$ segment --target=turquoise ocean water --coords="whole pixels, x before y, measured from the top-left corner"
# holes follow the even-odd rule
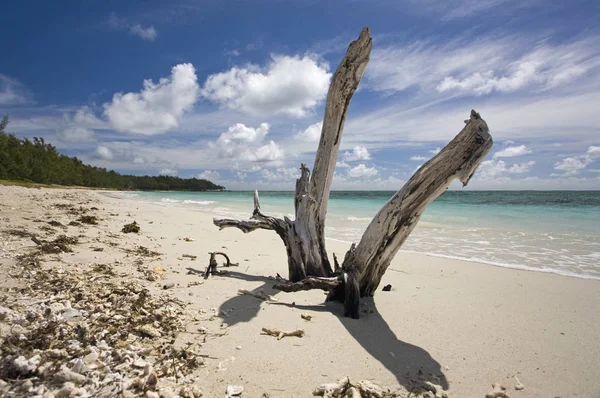
[[[486,263],[499,266],[560,274],[585,278],[600,279],[600,191],[447,191],[428,207],[417,226],[401,250]],[[394,192],[380,191],[333,191],[330,197],[326,227],[326,238],[350,243],[359,241],[362,233],[372,218]],[[248,219],[253,209],[253,192],[137,192],[117,194],[122,197],[152,202],[165,206],[180,206],[225,217]],[[267,214],[293,217],[293,192],[260,192],[262,211]]]

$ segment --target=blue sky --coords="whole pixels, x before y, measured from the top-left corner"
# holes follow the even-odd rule
[[[312,167],[330,78],[351,40],[355,39],[364,25],[370,28],[374,44],[369,66],[349,109],[333,189],[398,189],[418,167],[458,133],[473,107],[488,122],[496,144],[472,180],[468,189],[600,189],[600,1],[485,0],[259,1],[32,1],[22,0],[5,3],[0,18],[0,113],[11,116],[9,130],[22,137],[44,137],[64,153],[77,156],[88,163],[127,173],[202,176],[233,189],[293,189],[301,161]]]

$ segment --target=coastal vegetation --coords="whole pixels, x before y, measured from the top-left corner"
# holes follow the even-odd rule
[[[9,120],[6,115],[0,123],[0,181],[4,180],[15,181],[22,184],[30,183],[45,184],[53,184],[65,186],[78,186],[94,188],[107,188],[121,190],[158,190],[191,191],[223,190],[223,187],[205,179],[189,178],[183,178],[171,176],[141,176],[125,175],[104,168],[87,165],[76,157],[70,157],[58,152],[56,147],[47,142],[42,138],[34,137],[32,141],[26,138],[21,139],[12,134],[5,132]]]

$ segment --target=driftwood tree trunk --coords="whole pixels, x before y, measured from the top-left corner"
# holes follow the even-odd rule
[[[283,220],[261,214],[258,196],[255,192],[253,221],[221,220],[214,220],[214,224],[220,227],[237,227],[246,233],[258,229],[273,229],[281,238],[286,246],[288,258],[289,277],[290,281],[299,281],[309,276],[332,276],[332,271],[325,245],[324,231],[328,200],[347,110],[369,60],[372,44],[369,30],[365,27],[357,40],[351,43],[345,56],[335,72],[328,93],[320,141],[312,176],[305,164],[301,164],[301,177],[296,181],[295,202],[295,217],[293,221],[286,217]]]
[[[220,228],[235,227],[247,233],[257,229],[271,229],[278,233],[287,249],[290,282],[276,285],[278,289],[289,292],[313,289],[322,289],[331,292],[327,298],[344,302],[346,316],[358,318],[359,306],[359,297],[372,296],[391,261],[416,225],[426,207],[445,191],[452,181],[457,178],[466,185],[482,160],[492,147],[493,142],[486,123],[474,110],[461,132],[443,149],[434,157],[422,166],[400,190],[387,202],[370,223],[357,246],[353,243],[340,267],[334,255],[336,268],[332,271],[326,250],[324,237],[325,219],[328,200],[346,114],[353,94],[356,90],[368,62],[372,44],[368,28],[364,28],[357,40],[351,43],[332,80],[327,99],[322,131],[312,176],[305,164],[301,164],[301,175],[296,184],[295,203],[295,220],[274,218],[264,215],[261,210],[257,191],[254,198],[254,210],[251,221],[223,219],[213,221]]]

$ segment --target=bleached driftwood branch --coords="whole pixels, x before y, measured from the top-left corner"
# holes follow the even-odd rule
[[[418,222],[426,207],[445,191],[454,179],[458,179],[466,186],[482,160],[492,147],[493,142],[485,121],[473,110],[463,129],[448,145],[418,170],[411,178],[383,207],[370,223],[358,244],[354,244],[346,254],[341,267],[334,255],[335,271],[331,269],[325,246],[324,231],[328,200],[347,110],[369,60],[372,43],[368,28],[364,28],[357,41],[352,42],[334,75],[328,93],[320,141],[315,160],[312,177],[305,164],[301,164],[301,175],[296,182],[295,203],[295,220],[270,217],[262,213],[257,192],[254,197],[254,210],[251,221],[223,220],[213,220],[220,228],[235,227],[247,233],[261,228],[274,230],[281,238],[287,248],[289,277],[290,283],[279,283],[274,288],[288,292],[315,289],[330,291],[328,299],[342,301],[345,305],[345,315],[358,318],[359,298],[373,295],[391,261]]]
[[[246,233],[259,229],[275,230],[287,248],[289,279],[294,283],[308,276],[330,277],[333,273],[326,251],[324,233],[327,205],[336,161],[339,150],[344,123],[351,99],[358,86],[368,62],[372,46],[372,42],[368,28],[364,28],[360,34],[358,39],[352,42],[333,76],[327,97],[321,137],[312,176],[305,164],[301,164],[301,177],[296,181],[295,204],[295,220],[275,218],[262,214],[257,191],[255,193],[252,220],[244,221],[226,219],[222,220],[214,219],[214,224],[220,228],[235,227]]]

